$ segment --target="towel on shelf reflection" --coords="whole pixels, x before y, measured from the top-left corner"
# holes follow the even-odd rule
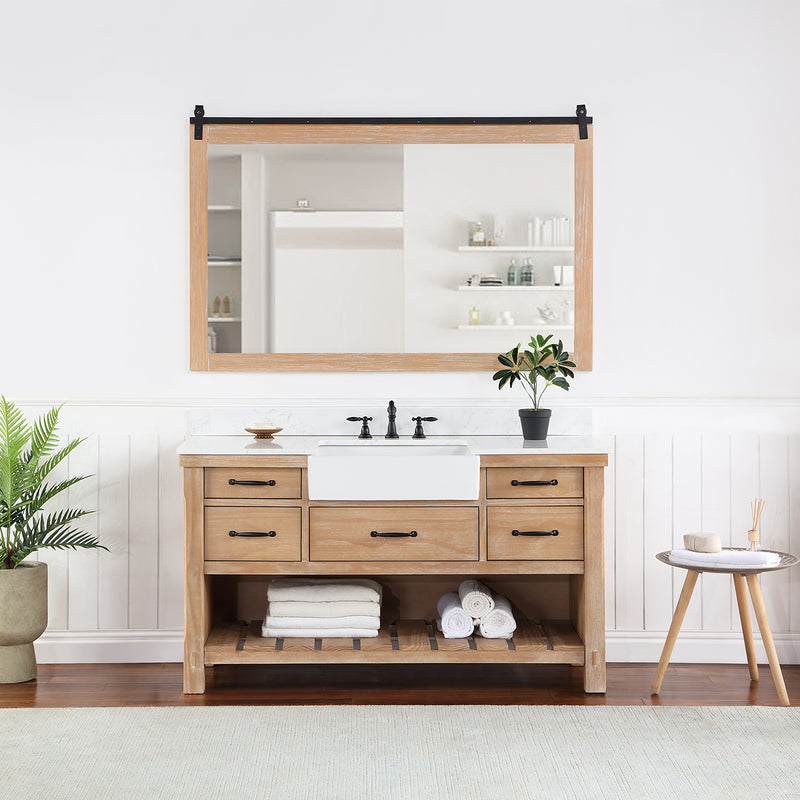
[[[478,630],[480,635],[486,638],[497,638],[510,639],[517,626],[509,601],[504,596],[495,594],[493,598],[494,602],[494,608],[478,621]]]
[[[329,618],[315,617],[290,617],[272,616],[270,608],[263,626],[271,628],[306,628],[313,629],[354,628],[373,629],[377,630],[380,626],[380,616],[349,616]]]
[[[717,553],[702,553],[684,549],[673,549],[669,555],[669,561],[677,565],[729,569],[741,568],[746,569],[768,568],[777,567],[780,563],[780,554],[766,551],[755,551],[731,549],[723,549]]]
[[[262,637],[287,638],[372,638],[378,636],[378,629],[372,628],[349,628],[345,627],[335,628],[304,627],[298,628],[281,628],[271,627],[264,624],[262,630]]]
[[[371,579],[349,578],[344,579],[332,578],[278,578],[271,581],[267,590],[268,601],[299,601],[310,602],[347,601],[369,601],[379,603],[381,599],[381,585]]]
[[[461,582],[458,588],[458,592],[463,609],[474,618],[478,619],[483,617],[491,611],[494,607],[494,603],[491,590],[487,586],[476,580],[471,579]]]
[[[454,592],[450,592],[443,595],[437,603],[437,609],[440,619],[437,620],[437,626],[446,638],[464,638],[471,635],[474,630],[474,623],[472,617],[462,607],[459,595]]]
[[[326,618],[353,616],[380,616],[381,605],[376,601],[273,601],[269,603],[269,614],[274,617],[289,618],[305,617]]]

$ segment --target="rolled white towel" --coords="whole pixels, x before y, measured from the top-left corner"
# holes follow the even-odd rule
[[[719,536],[715,534],[694,533],[696,534],[687,534],[683,537],[685,549],[692,551],[703,553],[719,553],[721,550],[721,541]]]
[[[268,614],[274,617],[305,617],[330,618],[350,616],[380,616],[380,603],[371,601],[273,601],[269,603]]]
[[[479,581],[470,579],[464,581],[459,585],[458,592],[461,602],[462,608],[474,618],[482,618],[494,607],[494,603],[491,590]]]
[[[752,569],[761,567],[768,568],[777,567],[780,563],[780,555],[772,552],[728,549],[723,549],[718,553],[702,553],[684,549],[673,549],[668,556],[671,563],[687,566],[710,567],[729,569],[741,568],[746,569]]]
[[[380,618],[376,616],[353,616],[326,618],[316,617],[277,617],[268,615],[263,624],[269,628],[311,628],[320,629],[343,628],[357,628],[380,629]]]
[[[490,612],[480,619],[478,627],[481,636],[488,638],[497,638],[510,639],[517,626],[509,601],[503,596],[495,594],[493,597],[495,606]]]
[[[373,638],[378,636],[379,630],[370,628],[316,628],[312,627],[304,628],[278,628],[262,625],[262,636],[278,638]]]
[[[371,579],[353,578],[278,578],[271,581],[267,590],[268,601],[364,601],[381,602],[381,585]]]
[[[446,638],[464,638],[471,635],[475,629],[472,617],[462,608],[459,595],[454,592],[450,592],[443,595],[437,603],[437,609],[440,619],[437,620],[437,626]]]

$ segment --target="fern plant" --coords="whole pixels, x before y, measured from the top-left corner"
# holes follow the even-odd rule
[[[4,397],[0,397],[0,569],[14,569],[28,556],[41,549],[106,548],[91,534],[73,527],[71,523],[93,512],[87,510],[66,508],[47,513],[43,510],[46,503],[88,476],[75,476],[55,481],[47,481],[53,470],[85,439],[77,438],[60,448],[57,434],[58,418],[61,406],[53,408],[29,425],[21,411]]]
[[[517,379],[532,401],[534,410],[539,410],[542,396],[547,388],[552,385],[569,391],[568,378],[574,378],[574,371],[576,364],[572,361],[561,340],[551,342],[552,336],[535,335],[531,337],[527,350],[520,350],[520,344],[507,353],[498,355],[498,360],[504,368],[494,373],[493,380],[499,381],[498,390],[507,385],[511,388]]]

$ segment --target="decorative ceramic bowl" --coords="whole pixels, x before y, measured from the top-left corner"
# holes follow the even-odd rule
[[[244,429],[250,433],[254,434],[256,439],[272,439],[274,434],[284,430],[280,427],[277,427],[272,424],[266,423],[253,423]]]

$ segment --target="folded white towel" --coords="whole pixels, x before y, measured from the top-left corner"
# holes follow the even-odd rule
[[[697,533],[693,534],[687,534],[683,536],[684,544],[685,549],[702,553],[719,553],[721,550],[721,541],[719,536],[715,534],[710,534]]]
[[[465,580],[459,585],[458,592],[461,602],[462,608],[474,618],[483,618],[494,606],[491,590],[487,586],[476,580]]]
[[[370,628],[298,628],[275,628],[262,625],[262,637],[289,638],[373,638],[378,636],[378,630]]]
[[[371,579],[351,578],[276,578],[269,584],[267,592],[269,601],[364,601],[381,602],[381,585]]]
[[[437,609],[440,619],[437,620],[437,626],[446,638],[464,638],[471,635],[475,629],[472,617],[462,608],[459,595],[454,592],[450,592],[443,595],[437,603]]]
[[[778,566],[780,562],[780,554],[763,551],[755,551],[728,549],[723,549],[718,553],[701,553],[685,549],[675,549],[670,552],[669,559],[671,563],[689,566],[705,567],[750,569],[762,567],[769,568]]]
[[[277,601],[269,602],[268,614],[274,617],[305,617],[328,618],[351,616],[379,616],[381,607],[378,602],[370,601]]]
[[[376,616],[351,616],[327,618],[313,617],[277,617],[268,615],[263,624],[269,628],[311,628],[320,629],[343,628],[365,628],[377,630],[380,626],[380,618]]]
[[[509,601],[503,596],[495,594],[493,598],[495,607],[479,620],[478,629],[480,635],[486,638],[497,638],[510,639],[517,626]]]

